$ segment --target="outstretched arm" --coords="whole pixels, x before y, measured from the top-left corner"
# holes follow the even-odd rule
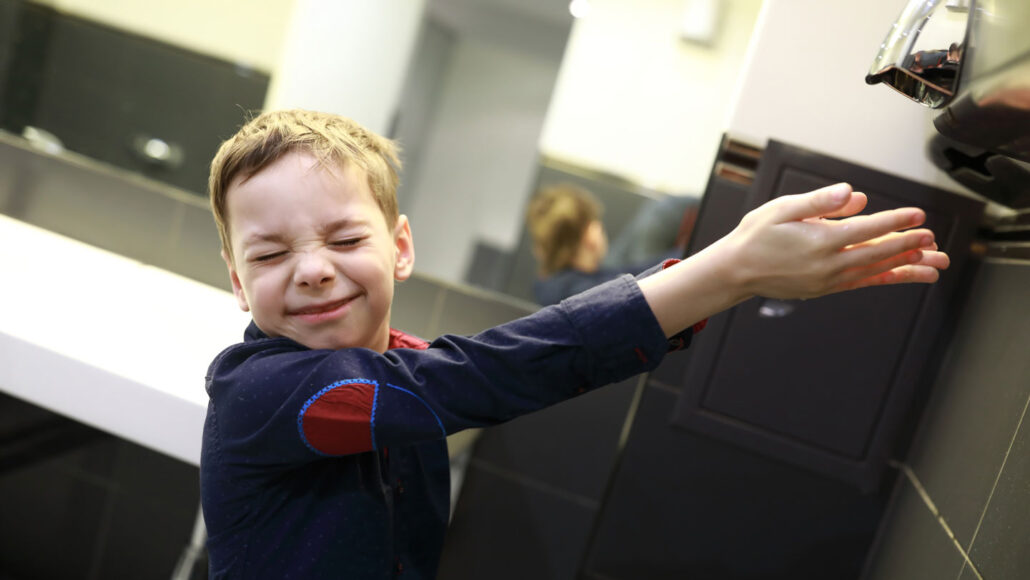
[[[755,296],[778,298],[809,298],[870,286],[904,283],[932,283],[938,279],[938,270],[948,268],[949,258],[937,249],[932,232],[926,229],[911,229],[925,222],[925,213],[917,208],[901,208],[868,215],[856,215],[866,206],[867,196],[853,191],[848,184],[837,184],[813,192],[777,198],[748,213],[732,232],[689,259],[639,281],[640,288],[667,336],[671,336],[697,322]]]

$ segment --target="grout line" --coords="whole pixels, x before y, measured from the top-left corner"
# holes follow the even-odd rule
[[[639,407],[647,382],[647,373],[641,374],[634,389],[634,393],[627,411],[620,433],[616,448],[616,456],[620,456],[627,442],[633,426],[637,410]]]
[[[904,473],[918,493],[927,507],[964,559],[966,564],[974,573],[979,580],[983,580],[983,577],[949,526],[926,490],[910,467],[906,464],[895,460],[890,460],[888,464]]]
[[[977,537],[994,495],[1008,460],[1011,451],[1019,434],[1026,416],[1028,407],[1030,407],[1030,395],[1028,397],[1019,420],[1015,428],[1007,450],[999,468],[986,502],[980,516],[969,543],[969,547],[971,548]]]
[[[108,541],[114,517],[115,505],[119,498],[120,492],[117,485],[113,490],[107,491],[104,496],[104,502],[98,527],[98,532],[95,537],[91,551],[91,559],[89,568],[85,577],[90,580],[95,580],[99,577],[103,562],[105,553],[109,547]],[[116,447],[112,470],[116,469],[119,461],[124,453],[122,444]]]

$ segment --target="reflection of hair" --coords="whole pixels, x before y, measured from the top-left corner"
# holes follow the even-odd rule
[[[238,178],[247,179],[290,152],[300,152],[313,155],[324,165],[339,167],[351,162],[366,173],[369,187],[388,224],[392,229],[398,217],[396,194],[401,166],[394,143],[366,129],[350,119],[332,114],[298,110],[266,112],[246,123],[233,137],[223,143],[212,161],[209,182],[210,201],[224,250],[232,258],[228,227],[226,197],[229,186]]]
[[[548,275],[571,265],[575,257],[588,226],[601,217],[602,206],[594,195],[582,188],[571,184],[562,184],[541,188],[530,201],[527,216],[528,227],[540,265],[541,275]]]

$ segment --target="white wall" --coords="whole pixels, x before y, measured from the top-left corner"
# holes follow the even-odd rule
[[[42,0],[38,3],[49,5],[59,10],[196,51],[270,72],[277,67],[288,21],[294,4],[294,0],[188,0]]]
[[[475,242],[481,240],[502,247],[512,247],[516,244],[525,201],[535,181],[538,152],[537,144],[559,64],[557,59],[541,58],[510,47],[473,38],[462,38],[454,42],[432,127],[421,151],[417,172],[406,174],[407,186],[416,193],[410,208],[402,208],[412,220],[417,255],[416,268],[422,273],[454,281],[463,279]]]
[[[371,130],[384,135],[388,134],[400,99],[400,91],[409,66],[424,8],[424,0],[296,0],[281,57],[272,79],[265,109],[302,108],[336,113],[352,118]]]
[[[729,120],[730,132],[760,145],[773,138],[923,182],[954,190],[962,189],[930,163],[925,152],[925,143],[934,132],[931,121],[933,113],[883,85],[869,86],[863,81],[883,39],[904,6],[903,0],[871,0],[844,2],[817,0],[765,0]]]
[[[706,47],[680,40],[680,26],[688,2],[681,0],[593,0],[589,17],[575,21],[539,147],[548,156],[619,175],[656,190],[675,193],[702,194],[722,134],[726,128],[729,103],[762,0],[722,0],[715,3],[723,14],[713,45]]]

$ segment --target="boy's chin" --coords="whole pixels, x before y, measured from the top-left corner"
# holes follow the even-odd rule
[[[337,335],[327,334],[325,335],[290,337],[295,341],[313,350],[337,350],[349,348],[366,348],[379,351],[384,350],[374,343],[375,341],[368,337],[357,337],[338,334]]]

